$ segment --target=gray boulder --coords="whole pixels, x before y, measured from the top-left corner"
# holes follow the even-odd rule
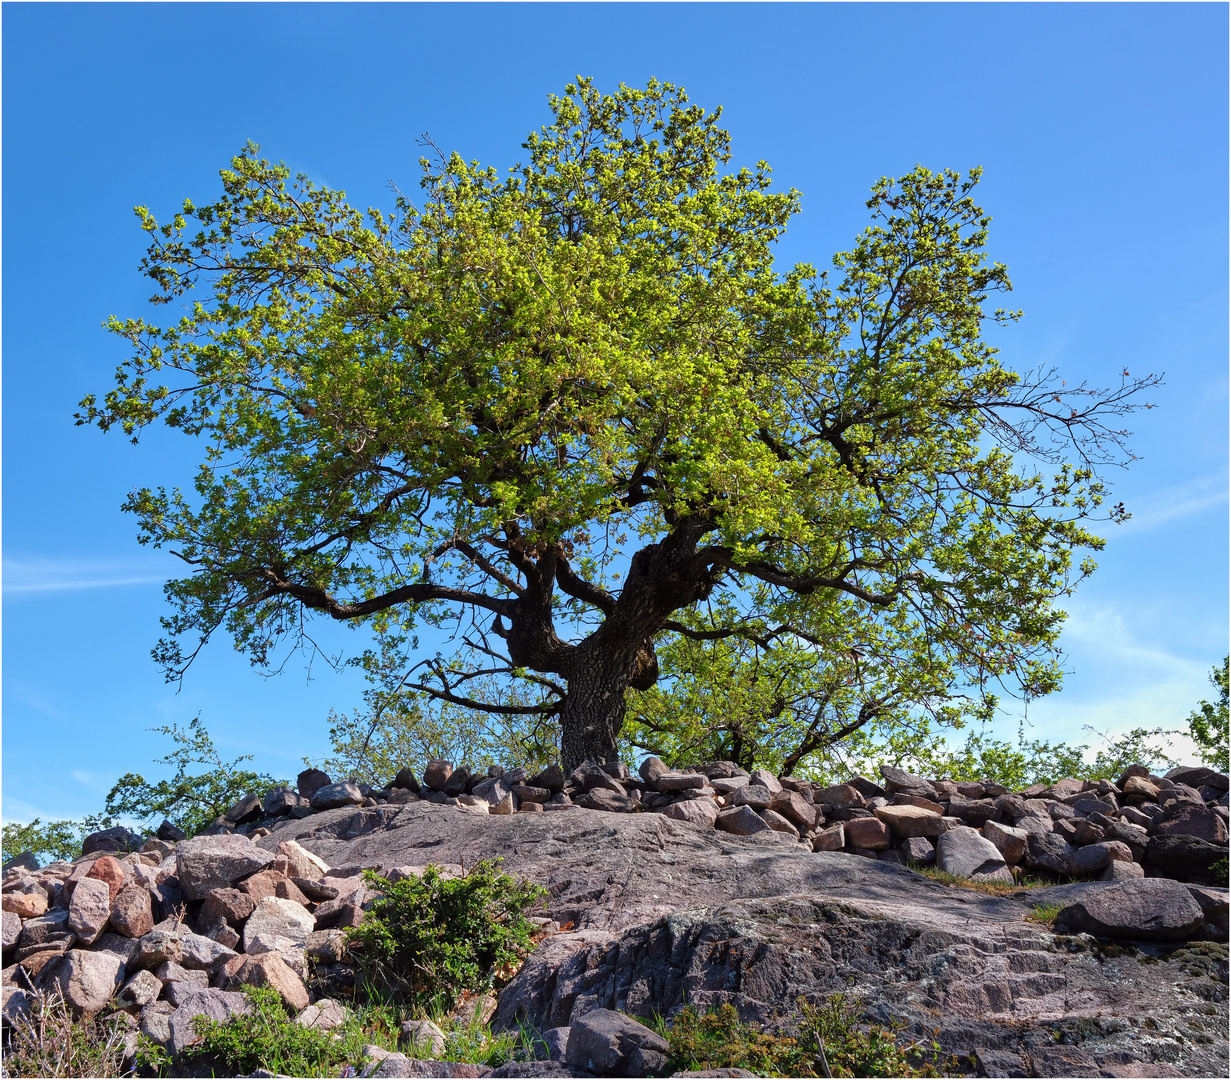
[[[169,1019],[167,1047],[173,1056],[198,1040],[193,1021],[198,1016],[206,1016],[220,1023],[235,1015],[246,1013],[249,1009],[247,998],[241,993],[209,988],[195,991],[186,995]]]
[[[364,798],[358,786],[346,781],[324,786],[317,790],[311,799],[311,809],[316,810],[326,810],[353,805],[360,805],[364,802]]]
[[[22,932],[22,920],[17,913],[5,910],[3,914],[2,925],[2,942],[3,952],[7,953],[16,946]]]
[[[566,1064],[603,1077],[643,1077],[655,1075],[663,1071],[669,1044],[646,1026],[621,1013],[596,1007],[571,1022],[565,1055]]]
[[[1029,868],[1048,870],[1058,874],[1067,874],[1073,849],[1071,845],[1061,836],[1054,833],[1030,832],[1027,844],[1027,850],[1022,862]]]
[[[121,984],[124,967],[123,958],[112,952],[72,949],[51,962],[41,971],[37,981],[39,989],[60,994],[76,1017],[92,1017],[104,1009]]]
[[[122,826],[117,826],[112,828],[91,833],[83,841],[81,853],[83,857],[96,851],[113,852],[139,851],[144,839],[138,834]]]
[[[329,776],[321,770],[313,768],[307,768],[297,776],[297,786],[298,794],[303,798],[309,800],[314,796],[319,789],[330,784],[331,780]]]
[[[243,939],[245,952],[252,952],[255,939],[259,936],[265,944],[274,946],[273,952],[305,948],[309,935],[314,931],[317,917],[295,901],[274,897],[266,897],[259,902],[245,923]]]
[[[719,813],[718,805],[711,799],[686,799],[672,804],[663,811],[663,816],[676,820],[685,821],[706,828],[713,828]]]
[[[936,843],[936,860],[938,868],[948,873],[978,881],[998,881],[1012,884],[1013,879],[998,848],[974,829],[968,826],[960,826],[941,834]]]
[[[214,888],[233,886],[247,877],[271,865],[275,858],[273,853],[260,848],[245,836],[226,834],[198,836],[180,843],[176,850],[177,869],[176,873],[183,898],[189,901],[204,900]]]
[[[111,891],[107,882],[96,878],[84,878],[76,883],[68,909],[68,924],[82,944],[90,944],[99,936],[108,924],[111,910]]]
[[[1156,878],[1116,884],[1085,895],[1060,911],[1056,918],[1056,929],[1071,932],[1085,932],[1100,936],[1154,940],[1176,940],[1185,938],[1198,928],[1204,919],[1202,909],[1185,885],[1168,879]]]
[[[721,811],[716,817],[715,826],[719,830],[741,836],[752,836],[760,833],[772,831],[767,823],[748,804]]]

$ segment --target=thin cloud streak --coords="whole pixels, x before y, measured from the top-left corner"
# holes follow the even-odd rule
[[[24,558],[19,556],[5,559],[3,563],[3,595],[17,595],[145,585],[164,582],[172,576],[171,567],[167,564],[167,573],[156,575],[150,574],[151,560],[117,560]]]
[[[1162,488],[1130,501],[1129,509],[1133,516],[1124,525],[1107,529],[1107,534],[1110,539],[1147,531],[1227,502],[1228,498],[1228,475],[1224,472],[1197,477],[1183,483]]]

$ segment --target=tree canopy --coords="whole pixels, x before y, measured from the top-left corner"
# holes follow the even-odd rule
[[[194,494],[140,489],[127,499],[144,543],[171,547],[192,569],[166,587],[172,607],[156,657],[174,680],[220,628],[260,666],[305,638],[311,615],[370,626],[377,636],[363,662],[392,693],[416,693],[457,706],[559,720],[563,764],[614,759],[628,692],[655,686],[662,640],[750,642],[763,652],[811,650],[849,725],[920,709],[943,718],[986,709],[999,683],[1033,697],[1058,685],[1059,601],[1093,566],[1084,552],[1103,545],[1087,526],[1105,499],[1098,468],[1127,458],[1120,421],[1146,380],[1122,374],[1108,390],[1066,384],[1047,371],[1021,377],[1003,365],[982,331],[1018,317],[988,302],[1011,287],[1005,267],[984,254],[989,219],[971,197],[980,175],[923,169],[875,183],[867,203],[872,222],[827,275],[805,264],[779,271],[772,248],[801,204],[798,192],[772,190],[768,165],[730,170],[730,143],[718,119],[665,82],[604,95],[583,79],[549,100],[553,121],[525,141],[526,160],[504,175],[455,155],[424,159],[421,204],[398,193],[392,210],[359,212],[334,192],[244,149],[221,174],[222,196],[202,206],[189,201],[166,225],[137,208],[151,242],[141,269],[159,286],[154,303],[183,302],[184,314],[161,325],[139,318],[109,322],[133,347],[105,398],[85,397],[78,420],[132,436],[158,421],[204,441]],[[421,623],[452,628],[457,650],[447,657],[415,655]]]

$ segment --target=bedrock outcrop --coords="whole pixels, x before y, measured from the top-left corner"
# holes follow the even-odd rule
[[[1001,897],[942,885],[899,865],[841,852],[811,851],[776,829],[743,837],[663,815],[619,815],[577,807],[553,814],[474,815],[464,807],[417,802],[395,807],[343,808],[284,823],[256,842],[270,851],[291,838],[333,867],[470,866],[482,858],[501,857],[504,869],[548,888],[545,916],[563,928],[540,946],[500,996],[494,1024],[510,1028],[529,1023],[542,1031],[570,1026],[592,1009],[612,1009],[643,1017],[672,1012],[688,1002],[707,1007],[731,1002],[745,1018],[771,1025],[786,1021],[800,996],[816,1001],[842,991],[875,1021],[904,1021],[907,1033],[936,1040],[977,1075],[1068,1076],[1227,1076],[1226,891],[1172,883],[1163,890],[1152,880],[1091,882],[1025,890]],[[1140,922],[1113,926],[1116,937],[1054,932],[1036,919],[1041,906],[1071,923],[1109,929],[1088,919],[1103,892],[1134,900],[1118,907]],[[1189,914],[1174,940],[1157,940],[1158,920],[1179,909]],[[1203,914],[1200,924],[1177,891],[1188,894]]]

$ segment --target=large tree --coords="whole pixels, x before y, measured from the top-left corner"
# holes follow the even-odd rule
[[[205,442],[195,496],[142,489],[128,498],[145,542],[169,546],[194,569],[166,587],[173,609],[155,656],[175,680],[220,627],[260,665],[305,636],[311,614],[375,627],[380,644],[366,658],[389,686],[465,707],[559,718],[563,765],[615,758],[628,691],[654,685],[660,636],[805,643],[863,698],[849,707],[869,721],[907,702],[948,702],[965,686],[976,700],[1000,679],[1033,696],[1057,685],[1058,600],[1091,565],[1073,553],[1102,546],[1083,524],[1104,500],[1097,468],[1124,455],[1119,419],[1142,382],[1124,375],[1109,392],[1010,372],[982,336],[985,322],[1012,322],[1016,313],[987,310],[987,297],[1010,288],[1005,267],[984,257],[988,219],[970,197],[979,176],[924,170],[877,183],[867,204],[873,221],[829,278],[807,266],[776,270],[772,247],[800,205],[797,191],[773,192],[768,166],[728,171],[729,135],[671,84],[603,95],[584,79],[549,101],[554,121],[526,140],[526,161],[504,176],[454,155],[425,161],[421,206],[399,195],[391,212],[366,211],[246,149],[222,175],[222,196],[203,207],[188,201],[167,225],[137,209],[151,242],[142,270],[160,287],[154,303],[182,302],[185,313],[168,323],[111,320],[134,349],[103,401],[87,396],[78,420],[138,435],[159,420]],[[457,654],[417,659],[412,634],[420,621],[453,626]]]

